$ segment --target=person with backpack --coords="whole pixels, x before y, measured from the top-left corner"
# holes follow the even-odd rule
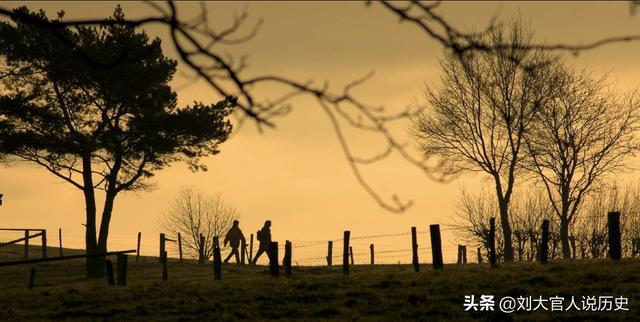
[[[228,256],[224,261],[224,263],[228,263],[229,259],[235,254],[236,263],[240,264],[238,249],[240,245],[246,243],[245,237],[239,227],[239,221],[234,219],[233,225],[229,230],[226,235],[224,241],[224,246],[226,246],[228,242],[231,248],[232,248],[231,252]]]
[[[255,255],[251,264],[255,265],[258,259],[263,253],[267,252],[268,256],[269,247],[271,242],[271,234],[270,229],[271,225],[271,221],[267,220],[261,230],[258,231],[256,236],[259,242],[259,248]]]

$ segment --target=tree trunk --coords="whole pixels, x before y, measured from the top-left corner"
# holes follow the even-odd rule
[[[569,221],[567,217],[563,215],[561,218],[560,223],[560,236],[563,259],[570,259],[571,257],[571,251],[569,239]]]
[[[84,192],[86,211],[86,232],[85,234],[86,250],[87,255],[99,254],[100,252],[96,238],[96,203],[92,177],[91,160],[91,156],[83,156],[83,174]],[[87,276],[91,278],[100,278],[104,277],[104,273],[105,265],[104,258],[94,257],[87,257],[86,262]]]
[[[504,262],[513,262],[514,258],[514,251],[512,243],[512,233],[509,221],[508,208],[508,200],[503,199],[499,201],[500,213],[500,218],[503,235],[504,241]]]
[[[110,221],[113,209],[114,202],[116,195],[116,193],[112,191],[107,191],[105,198],[105,202],[101,219],[100,230],[98,238],[98,245],[105,253],[107,250],[107,244],[109,229]]]

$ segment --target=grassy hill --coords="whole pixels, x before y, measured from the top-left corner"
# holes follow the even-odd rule
[[[108,286],[106,280],[90,280],[85,278],[84,259],[5,267],[0,267],[0,320],[142,320],[266,320],[270,319],[293,320],[378,320],[395,321],[400,319],[434,321],[442,320],[455,321],[477,320],[486,321],[555,321],[595,320],[602,321],[637,320],[640,296],[640,260],[624,260],[619,263],[597,260],[555,262],[545,266],[534,263],[503,264],[495,270],[485,265],[469,264],[459,269],[454,265],[447,265],[444,271],[433,271],[429,265],[421,265],[421,273],[414,273],[410,265],[355,265],[347,278],[343,276],[340,267],[294,267],[293,278],[271,278],[265,266],[222,265],[223,281],[212,281],[212,264],[200,265],[194,262],[169,262],[169,281],[161,282],[162,267],[156,258],[144,257],[137,263],[134,256],[129,258],[128,286]],[[611,295],[629,297],[629,312],[556,312],[542,311],[507,314],[492,312],[464,312],[464,295],[526,296],[562,296]],[[0,261],[21,259],[23,245],[0,248]],[[27,289],[30,267],[36,268],[35,289]],[[32,254],[40,254],[39,247],[33,246]],[[57,254],[57,249],[52,248],[49,254]],[[70,254],[78,250],[65,250],[65,254]]]

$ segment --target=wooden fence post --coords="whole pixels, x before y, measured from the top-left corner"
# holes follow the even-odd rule
[[[491,217],[490,220],[489,241],[489,260],[492,268],[497,266],[497,257],[495,245],[495,217]]]
[[[221,280],[221,261],[222,263],[221,257],[220,248],[216,245],[213,250],[213,260],[214,280]]]
[[[127,285],[126,284],[127,276],[127,272],[128,256],[125,254],[118,254],[117,257],[117,264],[118,268],[117,273],[117,284],[123,286]]]
[[[283,260],[283,264],[285,272],[285,276],[290,277],[291,277],[292,273],[291,270],[292,270],[291,266],[292,254],[292,244],[288,239],[285,243],[285,252]]]
[[[332,255],[333,241],[328,241],[328,253],[326,259],[327,259],[327,263],[328,267],[331,267],[332,265]]]
[[[459,267],[462,263],[462,247],[461,245],[457,245],[457,261],[456,263]]]
[[[213,236],[213,245],[214,249],[216,247],[220,248],[219,241],[219,237],[217,236]]]
[[[183,263],[183,259],[182,244],[181,235],[182,234],[178,233],[178,245],[179,255],[180,263]]]
[[[349,247],[349,251],[350,261],[351,265],[354,265],[354,259],[352,246]]]
[[[35,284],[35,267],[31,267],[30,271],[29,280],[28,288],[31,289],[33,289]]]
[[[106,268],[108,283],[111,286],[115,285],[115,284],[112,261],[109,259],[107,259],[105,263],[106,267]]]
[[[136,256],[136,262],[138,262],[139,261],[140,253],[141,234],[141,232],[138,232],[137,239],[137,246],[136,251],[137,249]]]
[[[63,250],[62,235],[62,231],[60,227],[59,229],[59,256],[62,257],[63,255]]]
[[[343,244],[343,274],[348,276],[349,272],[349,251],[350,247],[349,245],[350,231],[344,231]]]
[[[162,277],[162,281],[167,281],[168,279],[168,271],[167,262],[166,260],[162,262],[163,266]],[[166,250],[162,256],[162,257],[166,258],[167,256]]]
[[[481,250],[480,246],[479,248],[478,246],[477,251],[478,264],[482,264],[483,262]]]
[[[418,251],[417,236],[417,232],[416,227],[411,227],[412,243],[412,261],[413,267],[415,272],[419,272],[419,266]]]
[[[250,236],[249,259],[248,257],[248,260],[249,264],[253,263],[252,262],[253,257],[253,244],[254,236],[252,233]]]
[[[278,277],[279,275],[278,250],[278,243],[276,242],[271,242],[269,248],[269,258],[270,262],[269,265],[270,271],[270,275],[273,277]]]
[[[430,227],[430,233],[432,253],[433,267],[435,269],[444,269],[441,242],[440,230],[438,224],[431,224]]]
[[[463,245],[462,247],[463,255],[462,253],[463,257],[463,264],[467,264],[467,249],[466,245]]]
[[[545,219],[544,218],[542,225],[542,232],[540,248],[540,264],[544,264],[548,262],[548,252],[549,230],[549,224],[550,224],[549,220]]]
[[[608,233],[609,255],[610,260],[621,260],[621,242],[620,219],[620,212],[608,212]]]
[[[162,264],[163,259],[163,255],[165,252],[165,235],[164,233],[160,233],[159,238],[159,260]]]
[[[25,235],[24,254],[24,258],[27,259],[29,258],[29,229],[25,230]]]
[[[371,265],[375,265],[374,254],[374,244],[370,244],[370,251],[371,261]]]
[[[47,256],[47,239],[46,230],[42,230],[42,236],[41,234],[42,242],[42,258],[46,258]]]
[[[204,264],[205,262],[205,242],[206,240],[204,235],[200,234],[199,253],[199,260],[198,258],[199,264]]]

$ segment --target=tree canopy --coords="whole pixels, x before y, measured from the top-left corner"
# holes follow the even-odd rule
[[[87,214],[87,252],[105,251],[109,225],[115,197],[120,191],[145,189],[154,172],[176,161],[185,161],[192,170],[206,170],[206,166],[200,163],[201,157],[218,153],[220,143],[226,140],[233,128],[227,118],[236,102],[231,98],[211,105],[197,102],[190,106],[178,107],[176,95],[168,85],[176,70],[176,62],[162,54],[160,39],[149,39],[145,32],[137,32],[133,27],[122,24],[107,24],[95,27],[82,26],[53,30],[39,28],[37,24],[20,20],[0,23],[0,153],[9,156],[9,160],[23,160],[35,163],[84,192]],[[94,189],[104,190],[106,196],[98,240],[96,240]],[[44,11],[31,12],[25,7],[16,10],[34,20],[49,21]],[[109,20],[124,21],[124,13],[118,6]],[[62,21],[64,13],[60,12],[56,21]]]

